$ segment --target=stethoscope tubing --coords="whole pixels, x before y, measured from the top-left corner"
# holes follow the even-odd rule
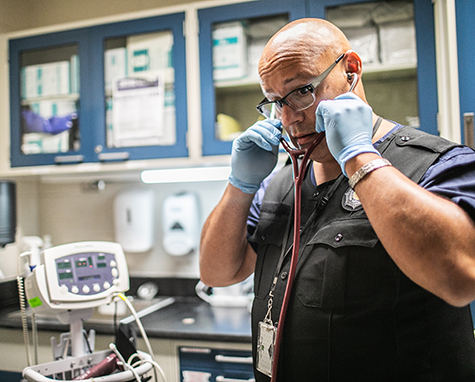
[[[285,319],[291,293],[297,265],[300,242],[301,208],[301,189],[303,180],[309,163],[309,157],[315,148],[325,137],[325,133],[320,133],[312,143],[307,147],[303,149],[293,149],[286,140],[282,137],[280,141],[284,149],[289,155],[293,168],[294,192],[294,234],[290,268],[279,318],[274,349],[274,355],[272,367],[271,382],[275,382],[277,377],[278,363]],[[353,73],[352,83],[350,87],[349,92],[353,91],[358,81],[358,75]],[[298,158],[303,155],[303,158],[299,169]]]
[[[314,149],[324,138],[325,134],[321,132],[308,148],[302,149],[293,149],[284,138],[280,140],[284,149],[289,154],[293,168],[294,188],[294,232],[292,253],[287,285],[286,286],[278,323],[274,351],[271,382],[274,382],[277,375],[278,362],[285,319],[297,265],[300,240],[301,208],[301,188],[307,167],[310,162],[309,158]],[[299,169],[298,158],[303,154],[303,158]]]

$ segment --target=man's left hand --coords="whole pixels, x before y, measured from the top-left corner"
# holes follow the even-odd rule
[[[325,131],[328,148],[333,156],[339,163],[343,173],[347,176],[345,169],[346,162],[357,155],[362,153],[371,152],[380,155],[378,151],[373,147],[372,140],[372,108],[352,92],[348,92],[337,97],[333,100],[329,100],[321,101],[316,110],[316,131],[319,133]]]

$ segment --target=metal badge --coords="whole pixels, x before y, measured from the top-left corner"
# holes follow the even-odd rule
[[[362,208],[362,205],[360,200],[355,192],[352,188],[348,188],[346,192],[344,194],[342,200],[342,207],[346,210],[351,212]]]
[[[271,324],[260,321],[258,329],[257,350],[256,365],[256,369],[260,372],[270,377],[272,376],[272,368],[274,355],[274,351],[277,328]]]

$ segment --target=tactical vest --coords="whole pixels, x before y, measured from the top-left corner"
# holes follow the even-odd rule
[[[347,178],[342,178],[317,186],[313,185],[307,172],[302,188],[302,217],[299,259],[286,318],[280,353],[278,381],[379,381],[475,381],[475,344],[469,307],[456,308],[415,284],[402,273],[385,250],[374,231],[357,197],[349,187]],[[271,320],[278,320],[289,271],[293,233],[292,211],[293,207],[293,186],[291,166],[285,166],[271,181],[264,196],[258,224],[250,241],[258,254],[255,270],[255,296],[252,318],[254,356],[256,345],[257,324],[267,313],[268,294],[274,277],[278,277]],[[404,126],[388,137],[378,148],[382,155],[411,180],[418,183],[429,167],[444,153],[457,145],[441,138]],[[262,373],[256,372],[256,381],[269,381]],[[280,269],[275,269],[283,252],[285,256]],[[327,200],[328,189],[335,187],[333,195]],[[403,201],[391,200],[397,204]]]

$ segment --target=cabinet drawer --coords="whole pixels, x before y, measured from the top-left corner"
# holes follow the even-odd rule
[[[199,377],[199,379],[220,382],[225,382],[250,381],[254,380],[254,376],[252,364],[252,355],[251,351],[220,349],[216,349],[196,347],[179,347],[180,376],[181,381],[185,382]]]

